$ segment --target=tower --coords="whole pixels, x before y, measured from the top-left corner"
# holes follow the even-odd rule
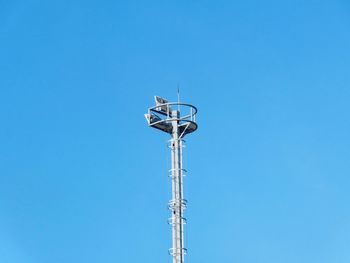
[[[183,178],[185,170],[182,166],[182,149],[184,145],[184,136],[197,130],[196,117],[197,109],[194,105],[178,102],[167,102],[169,101],[155,95],[155,101],[156,105],[148,109],[148,113],[145,116],[149,126],[158,129],[171,135],[170,143],[171,153],[171,168],[170,173],[172,184],[172,199],[169,201],[168,206],[171,211],[171,216],[168,221],[172,228],[172,247],[168,250],[173,259],[173,263],[184,263],[184,257],[187,251],[184,245],[184,225],[186,224],[186,220],[184,216],[184,211],[188,201],[184,198],[183,187]]]

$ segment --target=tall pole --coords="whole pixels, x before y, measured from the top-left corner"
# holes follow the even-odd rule
[[[172,167],[171,171],[172,187],[172,199],[170,202],[170,207],[172,214],[171,220],[172,228],[172,244],[171,253],[173,257],[173,263],[184,263],[184,254],[185,250],[184,245],[184,219],[183,214],[185,206],[185,201],[183,198],[183,192],[182,153],[182,141],[179,137],[179,130],[178,125],[179,111],[172,111],[172,116],[174,119],[172,122],[172,138],[171,142],[172,156]]]
[[[196,122],[196,118],[197,108],[190,104],[178,102],[169,102],[165,99],[155,95],[156,106],[149,108],[145,116],[149,126],[167,133],[171,135],[171,170],[172,192],[172,198],[168,204],[171,211],[171,216],[168,221],[172,226],[172,246],[169,251],[173,259],[173,263],[184,263],[184,257],[187,251],[184,245],[184,225],[187,221],[183,216],[187,201],[184,199],[183,186],[183,181],[182,152],[183,142],[182,138],[186,135],[192,133],[197,130],[198,126]],[[180,114],[180,108],[183,115]],[[177,110],[173,109],[177,106]]]

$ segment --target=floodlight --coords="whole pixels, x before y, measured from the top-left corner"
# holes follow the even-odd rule
[[[157,105],[161,104],[165,104],[169,102],[167,99],[162,98],[159,96],[154,96],[156,104]]]
[[[157,109],[155,110],[164,115],[170,115],[172,110],[170,106],[167,104],[169,103],[168,100],[165,99],[158,96],[153,97],[155,98],[156,106],[160,106],[156,108]]]
[[[158,116],[154,114],[144,114],[145,117],[149,124],[151,124],[156,122],[161,121],[161,118]]]

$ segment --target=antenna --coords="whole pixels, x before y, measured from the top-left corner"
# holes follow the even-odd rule
[[[178,103],[181,103],[180,102],[180,88],[178,83],[177,88],[177,95]],[[178,110],[180,110],[180,105],[178,104]]]
[[[168,222],[172,227],[172,247],[168,250],[173,259],[173,263],[184,263],[184,257],[187,251],[184,245],[184,226],[186,223],[186,219],[184,216],[184,211],[187,206],[187,201],[184,197],[183,186],[183,176],[186,171],[182,166],[182,149],[184,146],[184,142],[183,137],[197,130],[198,126],[195,120],[195,117],[197,113],[197,108],[193,105],[180,102],[179,87],[178,88],[178,102],[169,102],[165,99],[155,95],[156,105],[148,109],[148,113],[145,116],[149,126],[158,129],[171,135],[169,147],[171,150],[171,165],[170,174],[172,185],[172,199],[168,202],[168,207],[171,211],[171,216],[168,220]],[[177,106],[177,110],[172,109],[173,106]],[[185,114],[181,115],[182,111]]]

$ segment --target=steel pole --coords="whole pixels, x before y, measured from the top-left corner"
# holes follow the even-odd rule
[[[172,117],[175,119],[172,122],[172,143],[171,141],[172,157],[172,195],[171,206],[170,204],[172,215],[172,248],[171,250],[173,258],[173,263],[184,263],[184,251],[185,253],[184,244],[184,229],[183,214],[184,210],[183,187],[182,182],[183,178],[182,169],[182,142],[180,137],[179,139],[179,130],[178,125],[179,111],[174,110],[172,113]]]

